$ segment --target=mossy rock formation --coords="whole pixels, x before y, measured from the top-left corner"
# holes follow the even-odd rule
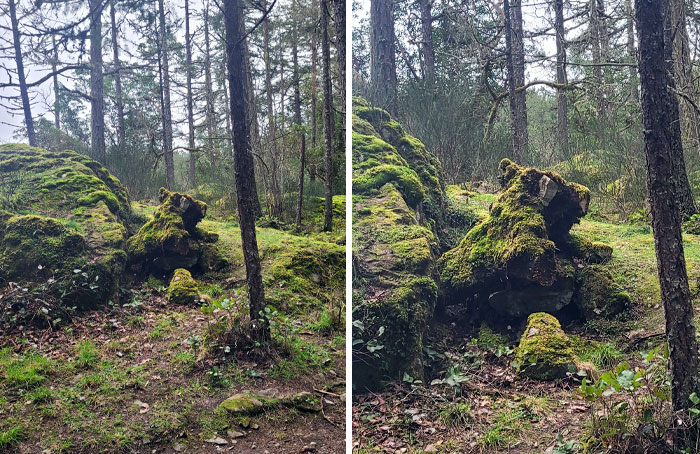
[[[10,281],[21,282],[28,288],[39,288],[55,298],[56,304],[71,307],[85,307],[106,302],[116,290],[126,262],[126,242],[130,226],[131,210],[127,190],[101,164],[73,151],[52,152],[20,144],[0,145],[0,199],[4,205],[0,216],[0,286]]]
[[[539,311],[556,312],[571,302],[575,288],[575,269],[570,255],[560,252],[572,242],[568,231],[587,212],[590,196],[588,189],[575,183],[568,183],[555,173],[522,167],[504,158],[499,166],[501,172],[500,181],[502,188],[486,219],[469,231],[459,245],[442,256],[439,262],[440,276],[445,288],[446,304],[461,304],[474,301],[477,307],[486,302],[495,313],[501,316],[520,318]]]
[[[404,371],[417,378],[423,376],[422,356],[424,331],[433,314],[438,292],[435,264],[440,242],[435,232],[441,230],[445,199],[440,162],[416,139],[406,134],[400,125],[383,110],[372,107],[363,100],[356,98],[353,103],[353,197],[354,286],[353,311],[354,327],[353,384],[358,391],[381,387],[386,381],[400,379]]]
[[[129,265],[134,269],[144,269],[169,273],[178,268],[197,269],[204,271],[223,268],[229,263],[213,244],[218,240],[218,235],[198,229],[197,225],[206,215],[207,205],[187,195],[169,191],[162,187],[159,192],[160,204],[151,220],[141,227],[137,234],[128,239]]]
[[[516,350],[515,365],[520,376],[541,380],[552,380],[566,377],[569,372],[576,372],[576,361],[573,342],[563,331],[558,320],[550,314],[540,312],[531,314],[528,318],[526,327],[521,337],[520,343]]]
[[[355,97],[353,101],[353,194],[375,195],[386,183],[392,183],[401,193],[408,206],[415,210],[419,219],[431,228],[442,245],[442,235],[445,222],[444,218],[447,207],[444,177],[441,163],[425,146],[420,140],[406,133],[402,125],[392,118],[385,110],[372,106],[364,99]]]
[[[196,281],[192,277],[190,272],[185,269],[176,269],[167,289],[167,298],[170,303],[181,305],[188,305],[199,304],[202,298],[200,294]]]

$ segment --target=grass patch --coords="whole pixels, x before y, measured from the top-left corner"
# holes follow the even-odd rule
[[[149,338],[153,340],[160,340],[164,339],[172,332],[174,327],[178,325],[177,320],[171,317],[167,317],[158,321],[155,328],[148,335]]]
[[[9,429],[5,430],[0,430],[0,451],[3,451],[12,447],[15,446],[22,441],[27,438],[27,434],[25,428],[21,425],[12,425]]]
[[[36,353],[29,353],[14,359],[10,353],[10,349],[7,348],[0,351],[0,366],[4,371],[4,376],[7,387],[13,389],[30,390],[35,388],[43,383],[47,380],[47,373],[50,368],[50,361],[46,358]]]
[[[282,353],[282,357],[275,365],[270,373],[270,377],[277,377],[287,379],[294,379],[308,373],[316,372],[325,368],[330,365],[330,354],[322,348],[299,337],[290,337],[282,339],[277,339]]]
[[[90,341],[83,341],[78,343],[77,350],[77,354],[76,365],[81,368],[86,369],[92,368],[96,365],[100,358],[99,352],[94,344]]]

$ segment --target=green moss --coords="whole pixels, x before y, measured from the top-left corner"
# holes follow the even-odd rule
[[[344,281],[343,269],[345,258],[345,248],[339,245],[308,239],[297,239],[286,243],[284,249],[277,251],[273,260],[267,271],[265,278],[266,290],[266,297],[269,303],[287,313],[298,311],[306,311],[312,308],[320,308],[331,302],[333,298],[337,298],[337,289],[341,288]]]
[[[579,272],[577,277],[578,287],[574,297],[574,302],[585,319],[589,320],[601,317],[605,318],[609,318],[622,312],[630,305],[631,301],[629,294],[623,291],[619,285],[615,283],[609,271],[601,265],[590,265]]]
[[[521,338],[520,343],[516,351],[515,363],[519,376],[542,380],[551,380],[566,377],[568,372],[575,372],[575,356],[572,342],[562,329],[558,320],[552,315],[540,312],[531,314],[528,318],[527,325]]]
[[[265,404],[261,401],[260,396],[250,393],[243,393],[239,394],[236,394],[228,398],[219,405],[219,407],[231,413],[241,415],[254,415],[263,412],[265,408]]]
[[[493,280],[501,280],[498,275],[501,269],[508,273],[508,278],[524,283],[533,283],[547,288],[564,276],[566,270],[558,256],[559,244],[563,245],[569,241],[569,229],[586,213],[589,197],[587,189],[568,183],[552,172],[541,172],[533,168],[524,168],[505,158],[499,165],[501,172],[500,180],[503,187],[492,206],[488,217],[469,231],[457,247],[445,253],[438,262],[441,281],[446,285],[449,294],[455,296],[468,294],[490,292],[489,286]],[[548,202],[541,195],[541,183],[546,178],[557,186],[556,198]]]
[[[16,201],[5,215],[0,230],[0,279],[20,281],[28,288],[42,287],[41,293],[60,298],[60,305],[73,306],[95,305],[104,302],[113,295],[124,267],[124,251],[131,210],[126,189],[104,167],[87,157],[72,151],[54,152],[18,144],[0,145],[0,174],[20,175]]]
[[[105,191],[96,191],[88,195],[82,197],[78,199],[77,203],[81,206],[93,206],[100,201],[104,201],[112,213],[119,213],[120,205],[118,200],[114,193],[109,192]]]
[[[201,298],[196,281],[192,277],[189,271],[185,269],[176,269],[167,290],[167,297],[169,302],[173,304],[185,305],[200,304]]]
[[[151,220],[142,226],[136,234],[128,239],[127,246],[130,265],[135,268],[151,268],[168,272],[180,268],[192,268],[198,265],[206,272],[214,266],[217,270],[229,263],[214,248],[206,246],[207,242],[217,241],[218,237],[198,228],[197,224],[206,216],[207,206],[204,202],[193,199],[190,195],[171,192],[161,187],[159,193],[160,203]]]
[[[377,190],[388,183],[394,184],[404,197],[409,206],[415,206],[424,199],[425,195],[422,185],[414,171],[410,168],[393,165],[385,164],[372,167],[353,179],[353,187],[358,193],[362,194],[369,193],[373,190]]]

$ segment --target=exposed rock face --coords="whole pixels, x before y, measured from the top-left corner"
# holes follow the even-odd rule
[[[54,296],[57,305],[84,307],[105,302],[115,293],[126,262],[126,242],[131,214],[127,192],[118,180],[96,161],[72,151],[54,152],[19,144],[0,145],[0,200],[3,211],[0,212],[0,286],[10,281],[22,282],[24,287],[35,288],[42,287],[42,291]],[[37,213],[29,215],[19,214],[27,211]]]
[[[159,192],[160,205],[152,218],[132,237],[128,239],[128,253],[130,266],[135,269],[143,268],[167,273],[179,268],[208,270],[224,268],[228,262],[213,245],[218,239],[218,235],[198,229],[197,225],[206,215],[207,205],[186,194],[180,194],[161,188]]]
[[[353,382],[356,389],[378,388],[388,380],[400,379],[404,371],[417,378],[423,375],[422,357],[423,333],[432,316],[437,299],[435,259],[439,250],[439,241],[435,233],[445,205],[445,198],[439,161],[417,140],[405,134],[401,126],[384,111],[370,106],[365,101],[356,98],[353,103],[353,198],[354,288],[353,309],[354,329]]]
[[[570,255],[563,253],[562,249],[571,249],[569,230],[587,212],[590,196],[588,189],[574,183],[568,183],[556,174],[523,167],[504,159],[500,164],[502,188],[486,219],[469,231],[460,244],[443,255],[439,262],[440,275],[449,304],[458,304],[471,301],[479,304],[486,302],[491,309],[501,316],[520,318],[539,311],[556,312],[571,302],[575,289],[575,269]]]
[[[552,380],[566,377],[568,372],[576,372],[576,363],[573,344],[570,338],[564,333],[558,320],[550,314],[540,312],[531,314],[528,318],[527,325],[521,337],[520,343],[516,351],[515,362],[519,376],[542,380]]]
[[[190,272],[185,269],[176,269],[167,289],[167,298],[170,303],[181,305],[187,305],[200,304],[202,298],[199,293],[199,290],[196,282],[192,277]]]

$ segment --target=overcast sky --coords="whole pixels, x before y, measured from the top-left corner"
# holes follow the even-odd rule
[[[32,113],[35,123],[42,115],[53,122],[53,114],[49,109],[53,102],[53,80],[49,80],[40,87],[32,89],[30,93],[33,100]],[[23,124],[23,115],[22,111],[12,112],[0,105],[0,143],[14,142],[18,141],[27,142],[25,136],[15,140],[14,135],[18,127]],[[174,127],[174,145],[184,145],[186,141],[184,134],[178,134],[178,123],[183,123],[185,119],[185,99],[173,91],[172,100],[172,108]],[[129,63],[126,49],[134,50],[135,46],[131,41],[142,37],[123,22],[120,34],[120,58],[125,66]],[[105,66],[111,64],[112,58],[110,20],[108,7],[102,15],[103,23],[104,46],[103,56]],[[177,41],[184,45],[185,39],[184,14],[184,1],[166,1],[170,14],[176,14],[183,25],[176,30]],[[190,31],[202,33],[200,28],[202,23],[197,16],[203,8],[204,0],[190,0]],[[36,80],[50,72],[50,67],[34,64],[25,59],[25,71],[28,82]],[[65,72],[66,75],[59,75],[59,83],[70,88],[74,87],[72,76]],[[0,95],[19,97],[19,89],[15,88],[0,89]],[[281,11],[287,3],[285,0],[278,0],[272,12],[273,17]],[[0,59],[12,69],[16,68],[12,55]],[[0,25],[10,27],[10,21],[6,14],[0,14]],[[175,62],[171,59],[171,75],[180,75]],[[210,0],[210,14],[214,14],[216,7],[215,1]],[[0,73],[0,81],[7,82],[9,76],[5,73]],[[6,38],[12,36],[5,30],[0,30],[0,34]],[[196,47],[193,51],[193,60],[197,61],[198,55]],[[89,106],[86,101],[86,114],[89,114]],[[74,17],[83,17],[87,11],[84,12]],[[302,53],[299,58],[303,60],[306,56]],[[117,21],[121,20],[117,11]],[[85,62],[89,56],[83,56]],[[215,65],[221,62],[211,62]]]

